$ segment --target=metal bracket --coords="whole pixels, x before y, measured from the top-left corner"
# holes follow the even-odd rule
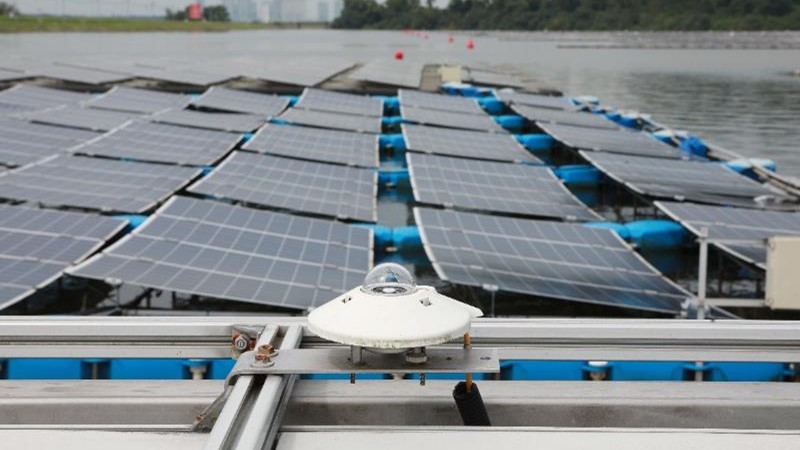
[[[280,353],[266,362],[256,361],[256,351],[244,352],[228,376],[227,383],[232,384],[238,376],[246,375],[283,374],[345,374],[368,373],[498,373],[500,369],[497,350],[490,348],[440,348],[430,347],[426,349],[427,359],[426,363],[416,364],[407,362],[404,354],[388,354],[363,352],[361,365],[352,361],[350,347],[332,347],[330,348],[295,349],[282,349]]]
[[[233,357],[236,358],[248,350],[253,350],[258,339],[264,328],[255,326],[239,325],[234,325],[232,328],[231,344]]]

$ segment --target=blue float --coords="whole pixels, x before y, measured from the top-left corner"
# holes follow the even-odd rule
[[[599,170],[593,166],[589,165],[565,165],[557,168],[553,171],[556,175],[565,185],[570,186],[590,187],[598,185],[601,179],[601,174]]]
[[[493,115],[500,115],[504,113],[506,109],[506,104],[492,96],[487,96],[485,97],[481,97],[476,99],[478,103],[488,114]]]
[[[406,226],[404,227],[398,227],[393,229],[393,238],[394,246],[400,251],[407,252],[421,250],[423,245],[418,226]]]
[[[125,234],[133,230],[142,224],[146,220],[148,216],[144,215],[132,214],[122,214],[120,215],[114,215],[113,217],[122,219],[127,221],[127,224],[124,230]]]
[[[383,100],[384,114],[386,116],[396,116],[400,114],[400,104],[398,96],[373,96],[376,98]]]
[[[518,115],[503,115],[499,116],[493,116],[494,121],[505,129],[513,133],[517,133],[521,132],[524,128],[526,124],[526,120],[522,117]]]
[[[405,151],[406,147],[405,141],[402,133],[393,133],[391,134],[381,134],[379,137],[379,146],[381,150]]]
[[[518,134],[514,135],[515,139],[524,147],[528,150],[534,152],[548,151],[552,149],[555,143],[555,139],[546,134],[537,133],[533,134]]]
[[[281,97],[288,100],[289,102],[289,107],[293,107],[299,101],[299,97],[298,96],[288,95],[282,95]]]
[[[601,221],[603,222],[587,222],[583,224],[586,227],[593,228],[608,229],[615,232],[618,235],[625,241],[630,241],[630,232],[624,224],[613,222]]]
[[[687,236],[687,232],[679,223],[668,220],[642,220],[624,224],[630,235],[630,242],[642,249],[664,249],[680,247],[685,243]]]
[[[769,159],[757,158],[748,158],[744,159],[739,159],[726,162],[721,164],[747,177],[760,182],[760,176],[754,171],[754,167],[757,166],[772,172],[775,172],[777,167],[775,162]]]
[[[681,140],[679,148],[684,152],[691,156],[694,156],[704,158],[708,156],[709,149],[705,143],[701,139],[694,136],[687,136]]]
[[[523,360],[507,360],[501,362],[501,367],[500,380],[583,380],[583,370],[585,363],[581,361],[545,361]]]

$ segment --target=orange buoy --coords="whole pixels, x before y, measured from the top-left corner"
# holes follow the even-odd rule
[[[466,46],[468,50],[474,49],[474,47],[475,45],[473,40],[471,39],[467,42]]]
[[[404,52],[401,50],[397,50],[394,55],[394,58],[397,60],[402,60],[404,57]]]

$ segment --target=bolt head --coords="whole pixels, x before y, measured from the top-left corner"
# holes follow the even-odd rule
[[[249,339],[242,335],[237,335],[233,340],[233,345],[236,350],[241,351],[247,350],[249,346]]]

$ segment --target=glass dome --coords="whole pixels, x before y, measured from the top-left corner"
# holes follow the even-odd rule
[[[400,265],[392,263],[383,263],[373,268],[366,276],[362,285],[362,291],[369,294],[393,296],[408,294],[414,292],[416,288],[416,284],[413,275],[406,269]]]

